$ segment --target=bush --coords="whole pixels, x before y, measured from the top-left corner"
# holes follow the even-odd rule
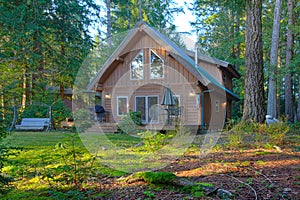
[[[128,134],[136,134],[140,131],[139,130],[138,126],[142,125],[141,116],[141,112],[137,111],[139,112],[128,111],[130,112],[128,113],[123,117],[121,122],[117,124],[118,131],[119,133]]]
[[[154,132],[149,130],[145,130],[147,131],[139,133],[137,134],[140,135],[143,141],[143,143],[144,145],[140,148],[149,152],[153,152],[160,149],[161,148],[169,142],[168,139],[173,137],[173,135],[171,134],[165,134],[158,132]]]
[[[7,157],[9,156],[8,150],[9,149],[5,147],[2,142],[4,138],[6,138],[8,134],[7,129],[7,128],[4,123],[2,118],[0,118],[0,193],[4,193],[6,192],[8,188],[7,186],[8,184],[11,180],[11,178],[7,177],[2,174],[2,170],[4,166],[4,162],[7,161]]]
[[[254,123],[248,123],[242,122],[233,127],[229,133],[229,138],[228,136],[229,144],[228,142],[229,147],[240,147],[248,145],[252,146],[253,144],[257,147],[263,147],[265,143],[269,143],[275,145],[280,145],[284,143],[286,136],[286,135],[290,130],[289,126],[288,124],[284,122],[280,122],[268,125],[264,124]]]
[[[80,108],[73,112],[73,116],[75,121],[74,122],[75,125],[78,132],[82,132],[87,129],[91,127],[94,124],[92,115],[91,115],[90,111],[87,110],[83,108]]]

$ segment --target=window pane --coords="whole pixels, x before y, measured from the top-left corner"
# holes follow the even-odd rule
[[[173,97],[175,101],[175,106],[173,107],[178,108],[180,107],[180,96],[178,95],[173,95]]]
[[[127,98],[125,97],[119,97],[117,98],[118,108],[118,113],[116,114],[120,115],[123,115],[127,113]]]
[[[148,97],[148,112],[149,122],[156,123],[158,122],[158,118],[159,116],[155,109],[156,105],[158,105],[158,97],[156,96],[152,96],[154,97]]]
[[[141,50],[137,56],[131,63],[131,79],[143,79],[143,51]]]
[[[220,112],[220,101],[218,100],[216,100],[216,112]]]
[[[163,62],[161,58],[159,58],[151,49],[150,64],[151,64],[150,69],[150,76],[152,79],[159,78],[163,78]]]
[[[140,111],[142,115],[141,118],[142,121],[145,122],[146,122],[146,98],[144,97],[136,97],[136,111]]]

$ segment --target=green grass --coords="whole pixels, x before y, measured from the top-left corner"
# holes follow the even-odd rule
[[[99,194],[99,180],[104,176],[120,177],[131,172],[158,169],[166,165],[171,161],[182,154],[184,147],[179,141],[185,141],[187,138],[184,134],[168,145],[164,146],[156,152],[148,152],[146,147],[142,146],[138,147],[133,147],[142,141],[139,138],[123,134],[102,134],[94,132],[84,133],[58,132],[54,131],[52,132],[13,132],[4,140],[5,146],[20,148],[12,150],[9,158],[3,169],[3,173],[15,180],[11,183],[12,189],[4,196],[0,196],[0,199],[29,199],[27,198],[36,199],[82,199],[82,197],[90,197]],[[94,185],[93,180],[96,180]]]
[[[6,146],[19,148],[11,151],[12,154],[9,158],[3,169],[3,173],[15,179],[11,184],[13,189],[6,194],[0,197],[0,199],[71,199],[86,195],[76,188],[80,187],[85,190],[93,190],[92,186],[86,184],[87,180],[92,177],[96,179],[102,175],[119,177],[127,173],[121,171],[115,170],[105,166],[89,152],[81,138],[87,138],[81,134],[65,132],[13,132],[3,142]],[[128,148],[141,141],[140,139],[125,135],[113,134],[91,134],[90,141],[100,141],[105,143],[109,142],[117,146]]]

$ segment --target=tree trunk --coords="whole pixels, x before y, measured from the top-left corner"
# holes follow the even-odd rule
[[[263,59],[262,36],[262,0],[247,0],[246,3],[246,61],[245,84],[245,91],[244,104],[243,121],[247,122],[252,121],[261,123],[264,122],[265,109],[264,108],[264,88]]]
[[[129,5],[129,0],[126,2],[127,16],[127,28],[129,31],[130,27],[131,19]]]
[[[297,114],[297,119],[300,123],[300,77],[299,75],[299,79],[298,82],[299,80],[298,85],[298,99]]]
[[[278,62],[278,54],[279,38],[280,24],[281,4],[281,0],[276,0],[274,11],[273,29],[272,33],[272,37],[270,55],[270,66],[269,81],[268,96],[267,113],[268,115],[272,115],[274,117],[278,117],[277,114],[277,105],[276,78],[276,74]]]
[[[143,19],[142,5],[142,0],[139,0],[139,21],[142,21]]]
[[[106,0],[107,17],[107,39],[108,45],[110,48],[112,44],[111,37],[111,31],[112,27],[111,18],[111,2],[110,0]]]
[[[237,70],[241,69],[240,68],[240,57],[241,53],[240,42],[238,41],[236,45],[237,45],[236,48],[235,56],[237,60],[236,65],[235,65]],[[239,34],[240,30],[240,21],[239,16],[237,11],[236,13],[236,21],[235,34],[237,35],[241,35]]]
[[[22,94],[22,98],[21,102],[22,106],[22,110],[24,110],[26,106],[27,94],[26,96],[27,81],[26,74],[26,70],[24,70],[23,80],[23,84],[22,89],[23,89]]]
[[[60,82],[60,87],[59,85],[60,89],[60,96],[63,101],[65,97],[64,84],[62,79]],[[63,40],[60,46],[61,48],[61,56],[64,57],[65,57],[65,48],[63,44],[64,41]]]
[[[290,70],[290,65],[292,57],[293,40],[294,40],[291,28],[289,27],[293,25],[293,0],[288,0],[288,6],[287,4],[288,14],[288,23],[287,34],[286,53],[286,74],[284,78],[285,82],[285,115],[286,115],[289,122],[293,122],[294,120],[293,104],[292,87],[292,76]],[[299,107],[300,105],[299,103],[298,109],[300,109]]]

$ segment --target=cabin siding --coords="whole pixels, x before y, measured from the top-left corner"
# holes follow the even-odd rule
[[[117,115],[116,105],[118,96],[124,96],[128,97],[128,110],[132,110],[135,111],[135,96],[158,96],[158,103],[160,104],[162,99],[165,86],[169,86],[175,95],[180,95],[180,105],[183,109],[182,112],[183,124],[188,125],[197,125],[202,124],[201,113],[202,112],[201,97],[202,91],[206,88],[198,84],[199,80],[167,52],[167,47],[162,47],[150,37],[145,34],[139,34],[139,36],[134,38],[121,53],[122,62],[114,61],[113,64],[113,69],[107,70],[99,80],[98,84],[102,85],[101,91],[102,93],[102,101],[105,108],[109,114],[109,122],[119,122],[122,117]],[[150,79],[150,48],[164,61],[164,78],[154,79]],[[143,50],[144,56],[144,75],[143,80],[130,80],[130,64],[140,51]],[[211,99],[210,94],[205,94],[205,123],[208,124],[211,120],[215,120],[218,124],[222,117],[223,116],[217,115],[220,120],[215,119],[211,119],[212,112],[216,112],[214,106],[212,106],[214,99]],[[200,61],[199,65],[203,67],[212,76],[217,80],[222,82],[222,73],[216,65]],[[200,105],[197,105],[196,95],[200,95]]]

